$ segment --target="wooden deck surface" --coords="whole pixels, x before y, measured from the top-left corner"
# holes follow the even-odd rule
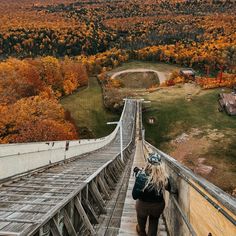
[[[122,215],[120,229],[118,235],[121,236],[137,236],[136,228],[137,222],[135,206],[135,200],[133,200],[132,195],[132,190],[134,185],[135,177],[133,176],[133,172],[131,171],[128,187]],[[141,168],[145,165],[145,161],[142,148],[142,140],[138,140],[136,144],[136,148],[132,169],[137,166]],[[167,236],[166,226],[165,225],[162,216],[161,217],[159,221],[158,232],[158,236]]]
[[[25,232],[31,232],[31,230],[46,220],[50,212],[54,210],[75,192],[87,183],[93,176],[98,171],[111,161],[113,161],[120,151],[120,137],[118,132],[117,136],[110,144],[99,150],[68,160],[64,164],[63,162],[49,168],[46,168],[42,171],[27,175],[5,182],[0,185],[0,235],[18,235],[22,234],[27,235],[31,235]],[[127,106],[123,118],[123,142],[124,148],[131,141],[135,110],[134,102],[130,101]]]

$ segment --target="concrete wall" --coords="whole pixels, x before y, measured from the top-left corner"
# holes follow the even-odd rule
[[[192,235],[189,230],[174,202],[173,198],[174,196],[182,212],[193,229],[198,236],[211,236],[217,235],[223,236],[236,235],[236,199],[226,193],[225,192],[201,177],[196,175],[190,170],[179,163],[178,161],[145,142],[148,150],[160,153],[164,161],[166,170],[170,178],[173,189],[179,190],[177,195],[167,193],[165,194],[166,206],[164,214],[166,219],[170,236],[177,236],[175,235],[187,236]]]
[[[101,148],[105,146],[111,142],[115,137],[119,131],[118,125],[113,132],[109,135],[103,138],[97,139],[82,140],[70,141],[62,141],[40,142],[31,143],[23,144],[8,144],[0,145],[0,180],[19,174],[38,168],[45,166],[51,163],[55,163],[66,159],[90,152]],[[124,115],[127,101],[125,104],[121,117],[121,120]]]

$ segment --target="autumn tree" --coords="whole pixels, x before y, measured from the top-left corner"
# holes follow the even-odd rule
[[[13,104],[0,106],[0,142],[3,143],[26,142],[55,140],[76,139],[77,137],[76,131],[74,126],[70,123],[65,121],[64,118],[65,114],[63,108],[58,104],[57,100],[39,96],[35,96],[33,97],[20,99],[20,100]]]

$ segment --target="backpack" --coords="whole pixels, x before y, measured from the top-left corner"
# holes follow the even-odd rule
[[[132,196],[134,200],[135,200],[141,197],[144,190],[144,188],[148,179],[148,177],[144,170],[140,170],[136,175],[135,183],[132,191]]]

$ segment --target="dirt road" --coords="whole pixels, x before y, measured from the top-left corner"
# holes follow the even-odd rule
[[[158,71],[150,69],[143,69],[139,68],[141,69],[130,69],[121,71],[114,73],[111,77],[111,79],[113,79],[117,76],[125,73],[142,72],[151,72],[156,73],[159,79],[160,83],[163,83],[167,78],[167,74],[163,72]]]

